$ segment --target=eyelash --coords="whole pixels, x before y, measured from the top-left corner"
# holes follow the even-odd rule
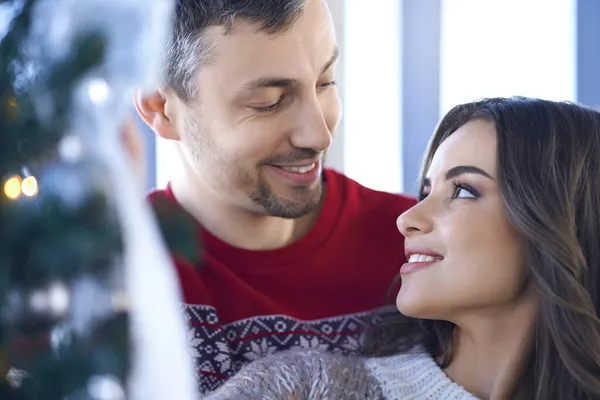
[[[471,186],[467,184],[461,183],[455,180],[451,181],[452,187],[451,194],[451,200],[455,200],[460,190],[464,190],[473,195],[475,199],[480,197],[479,193],[476,189]],[[420,202],[424,200],[428,195],[428,193],[424,193],[423,188],[421,188],[418,195],[418,201]]]
[[[277,102],[271,105],[264,107],[255,107],[255,110],[259,112],[267,112],[274,111],[281,103],[283,99],[283,96],[281,96]]]
[[[471,194],[475,198],[479,198],[480,196],[479,192],[474,188],[471,186],[467,184],[461,183],[457,181],[453,180],[452,183],[452,194],[453,192],[452,198],[453,200],[457,198],[458,197],[456,197],[461,189],[466,191]]]
[[[280,105],[284,98],[285,97],[281,96],[276,103],[273,104],[265,107],[255,107],[255,110],[260,113],[264,113],[273,111],[277,109]],[[334,81],[330,81],[332,82],[327,82],[320,85],[319,84],[319,88],[323,89],[331,86],[335,86],[336,82]]]

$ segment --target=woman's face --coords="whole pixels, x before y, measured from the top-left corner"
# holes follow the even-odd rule
[[[397,297],[397,306],[402,313],[411,317],[454,321],[476,314],[494,314],[508,308],[513,308],[524,290],[525,274],[522,242],[505,215],[502,198],[497,180],[497,156],[496,131],[493,123],[483,120],[473,120],[464,125],[442,142],[434,155],[422,187],[423,200],[401,215],[397,220],[398,228],[406,238],[405,246],[408,262],[401,269],[402,285]]]

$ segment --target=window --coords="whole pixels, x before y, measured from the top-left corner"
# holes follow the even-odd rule
[[[576,0],[442,0],[441,73],[440,113],[444,114],[455,105],[484,97],[520,95],[555,100],[576,100]]]

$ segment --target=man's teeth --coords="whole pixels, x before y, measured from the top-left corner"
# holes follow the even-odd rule
[[[315,168],[315,163],[311,164],[306,166],[282,167],[281,168],[287,171],[298,173],[305,173],[310,171]]]
[[[409,261],[410,263],[417,262],[432,262],[437,260],[437,258],[436,257],[420,254],[413,254],[409,257]]]

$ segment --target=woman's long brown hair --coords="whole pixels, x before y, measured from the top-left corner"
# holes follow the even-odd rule
[[[422,179],[439,145],[461,126],[475,118],[494,122],[497,133],[498,179],[508,219],[521,235],[526,245],[526,263],[528,274],[540,300],[540,310],[536,322],[533,343],[521,375],[513,392],[513,399],[554,400],[577,400],[600,399],[600,321],[598,317],[600,273],[600,111],[570,103],[518,97],[487,99],[455,107],[443,118],[430,142],[421,173]],[[409,351],[416,345],[424,346],[444,367],[451,363],[453,354],[452,335],[455,326],[451,322],[413,319],[399,314],[391,318],[387,317],[369,329],[365,338],[365,355],[380,356]]]

